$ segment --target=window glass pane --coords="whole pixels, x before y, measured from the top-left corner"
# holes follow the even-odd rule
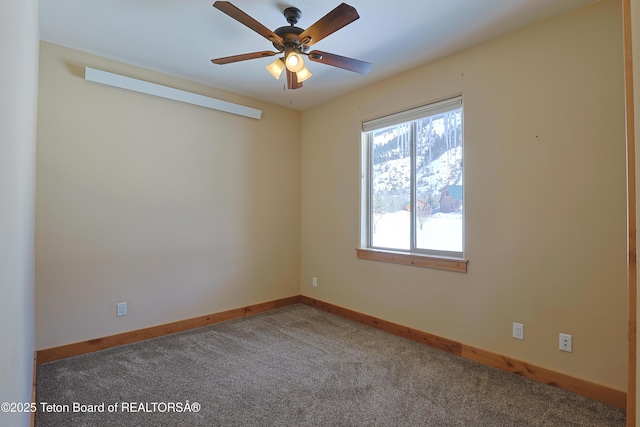
[[[416,249],[463,252],[463,198],[462,143],[462,108],[433,115],[416,121]]]
[[[411,150],[411,127],[409,123],[404,123],[371,132],[371,245],[374,247],[409,250],[410,246]]]

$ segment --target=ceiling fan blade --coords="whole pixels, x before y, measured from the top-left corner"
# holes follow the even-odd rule
[[[309,52],[308,57],[311,61],[322,63],[328,65],[363,74],[367,73],[372,69],[372,64],[367,62],[346,57],[321,51],[314,50],[314,51]]]
[[[296,73],[292,72],[287,69],[286,68],[287,78],[287,88],[290,89],[297,89],[302,87],[304,83],[298,81]]]
[[[213,59],[211,61],[212,63],[221,65],[226,64],[247,60],[265,57],[269,57],[278,54],[278,52],[264,51],[259,51],[261,52],[256,52],[225,57]]]
[[[342,3],[300,34],[299,37],[300,42],[305,45],[310,46],[354,21],[360,18],[355,8],[345,3]]]
[[[212,6],[216,8],[264,37],[273,43],[282,44],[284,43],[282,38],[273,32],[250,16],[229,2],[227,1],[216,1]]]

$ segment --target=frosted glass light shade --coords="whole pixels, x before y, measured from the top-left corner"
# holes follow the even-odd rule
[[[301,70],[296,73],[297,80],[300,84],[301,83],[308,79],[312,76],[312,73],[305,67],[304,66]]]
[[[285,67],[284,61],[280,58],[278,58],[269,65],[265,67],[273,77],[278,81]]]

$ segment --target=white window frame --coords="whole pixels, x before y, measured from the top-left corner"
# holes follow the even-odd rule
[[[361,244],[357,254],[359,258],[376,260],[429,267],[434,267],[427,258],[435,258],[439,266],[442,260],[450,259],[455,263],[454,268],[443,268],[450,270],[466,272],[467,262],[464,258],[465,236],[465,213],[464,192],[466,188],[464,184],[464,168],[463,172],[463,187],[462,250],[458,252],[439,250],[422,249],[416,247],[416,225],[417,221],[416,210],[416,162],[415,149],[416,145],[415,136],[416,130],[415,121],[436,114],[463,108],[462,95],[432,103],[416,108],[368,121],[362,122],[362,158],[361,237]],[[397,125],[410,122],[412,135],[411,148],[411,180],[410,203],[411,208],[410,231],[410,249],[406,250],[394,248],[376,247],[372,245],[373,223],[373,201],[371,184],[372,174],[372,148],[371,131]],[[464,159],[464,108],[462,112],[463,152]]]

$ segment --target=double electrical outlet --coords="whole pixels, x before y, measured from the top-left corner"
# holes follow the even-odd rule
[[[572,352],[572,335],[561,333],[559,335],[559,350],[567,352]],[[512,328],[512,335],[514,339],[524,340],[524,325],[520,323],[515,323],[514,321]]]

